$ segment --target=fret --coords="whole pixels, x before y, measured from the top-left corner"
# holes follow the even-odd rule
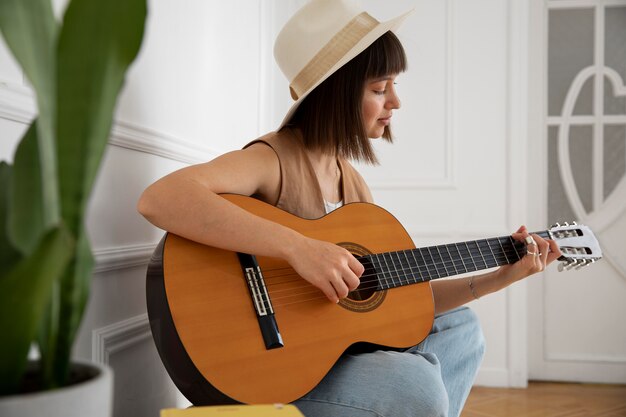
[[[424,261],[423,265],[427,270],[429,275],[429,279],[434,279],[439,278],[439,274],[437,272],[435,268],[434,270],[432,266],[433,264],[433,260],[431,255],[427,248],[420,248],[419,251],[420,255]]]
[[[477,271],[478,269],[471,252],[468,242],[464,242],[465,247],[467,250],[467,259],[472,262],[471,269],[468,269],[468,273],[469,272]]]
[[[455,275],[458,275],[459,273],[454,262],[452,254],[451,254],[449,249],[449,245],[444,245],[444,247],[445,247],[449,257],[450,257],[451,262],[455,272]]]
[[[392,252],[388,252],[383,254],[383,258],[388,265],[392,265],[389,268],[389,272],[391,272],[391,282],[394,287],[398,287],[403,284],[400,280],[400,271],[396,268],[396,264],[393,260]]]
[[[395,252],[396,256],[398,259],[398,263],[402,268],[402,272],[404,275],[404,280],[403,285],[405,285],[413,283],[413,269],[407,258],[404,250]],[[404,261],[402,260],[404,257]]]
[[[435,247],[437,250],[437,254],[440,259],[441,259],[441,263],[443,266],[445,272],[445,276],[449,276],[452,275],[448,270],[445,259],[444,259],[440,250],[440,246],[435,246]]]
[[[382,279],[379,279],[381,287],[381,288],[385,289],[389,288],[388,280],[386,276],[385,275],[385,269],[382,264],[380,260],[379,254],[374,254],[373,257],[375,257],[377,264],[378,262],[378,267],[377,269],[381,278]]]
[[[392,288],[393,286],[393,281],[391,272],[387,263],[384,256],[384,253],[380,253],[378,259],[382,269],[385,270],[385,280],[387,288]],[[382,262],[381,260],[382,257]]]
[[[398,273],[397,277],[398,275],[399,286],[405,285],[409,282],[406,282],[406,272],[405,267],[400,260],[397,250],[396,252],[392,252],[390,253],[390,257],[395,268]],[[394,260],[394,256],[395,254],[395,258],[398,260]]]
[[[489,268],[489,267],[483,254],[481,250],[480,249],[478,241],[474,240],[476,241],[469,242],[470,246],[470,252],[472,256],[472,258],[475,262],[477,261],[479,262],[475,265],[477,266],[477,270],[485,269]],[[481,261],[484,266],[479,266]]]
[[[498,238],[498,243],[505,257],[507,265],[508,264],[510,264],[514,262],[510,261],[509,257],[507,254],[507,252],[504,247],[501,240],[500,239],[502,238]]]
[[[427,266],[426,261],[422,253],[421,249],[415,249],[411,251],[418,267],[419,268],[423,268],[425,272],[425,274],[421,272],[421,276],[424,277],[427,275],[427,277],[429,281],[433,279],[433,278]],[[421,261],[418,261],[416,257],[415,256],[416,253],[420,255]]]
[[[486,241],[492,255],[494,259],[496,265],[501,265],[506,264],[505,260],[504,254],[500,252],[500,248],[496,244],[495,239],[487,239]],[[495,246],[495,250],[494,252],[494,248]]]
[[[513,236],[510,236],[508,237],[511,245],[512,246],[517,257],[517,260],[520,260],[523,255],[524,254],[520,255],[520,253],[516,244],[517,242],[511,237]]]
[[[464,273],[468,272],[468,270],[465,264],[462,253],[459,249],[458,244],[447,245],[452,246],[455,251],[456,249],[456,256],[458,260],[457,263],[459,263],[458,268],[457,268],[455,264],[455,269],[460,272],[457,273]],[[450,252],[449,248],[448,251]]]
[[[381,265],[386,271],[387,287],[389,288],[393,288],[397,286],[395,282],[395,278],[396,274],[392,268],[393,264],[392,266],[388,261],[387,253],[382,253],[379,259],[382,258]]]
[[[418,267],[417,274],[414,271],[410,261],[407,255],[408,250],[403,250],[402,252],[406,261],[408,266],[411,273],[411,279],[413,283],[417,282],[418,278],[422,280],[423,282],[423,278],[421,278],[421,274],[419,272],[419,268],[417,264],[416,266]]]
[[[490,268],[496,266],[497,266],[497,262],[493,253],[489,247],[488,242],[486,239],[477,240],[479,249],[481,252],[481,254],[485,260],[485,264]]]
[[[426,249],[427,249],[429,256],[432,261],[431,264],[437,274],[437,278],[441,278],[443,276],[447,276],[445,275],[441,275],[437,266],[438,261],[431,250],[431,247],[427,247]]]
[[[440,245],[439,247],[442,255],[442,257],[443,257],[448,259],[444,259],[444,266],[446,266],[446,270],[449,274],[449,276],[455,275],[458,273],[457,270],[454,260],[449,250],[448,245]]]

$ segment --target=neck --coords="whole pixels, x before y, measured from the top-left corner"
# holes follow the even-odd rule
[[[329,202],[334,203],[341,201],[341,174],[336,155],[332,154],[324,153],[320,151],[310,151],[307,152],[310,163],[316,175],[321,192],[324,199]]]
[[[336,175],[337,162],[337,158],[335,154],[331,154],[323,152],[319,150],[310,150],[306,152],[313,168],[318,175],[327,175],[331,176]]]

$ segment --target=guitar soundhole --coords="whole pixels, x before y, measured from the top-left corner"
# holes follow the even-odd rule
[[[361,284],[355,290],[351,291],[345,299],[340,300],[339,305],[349,310],[357,312],[366,312],[374,309],[381,304],[385,297],[387,291],[381,290],[378,286],[378,281],[375,268],[367,258],[360,258],[365,268],[364,272],[361,277]],[[364,247],[355,243],[349,242],[343,242],[337,244],[348,250],[357,257],[361,257],[372,253]]]

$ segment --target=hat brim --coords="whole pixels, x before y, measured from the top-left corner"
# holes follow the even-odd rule
[[[343,58],[339,61],[307,91],[301,95],[295,103],[291,106],[277,130],[279,130],[287,124],[299,106],[308,95],[312,91],[319,85],[339,69],[362,52],[384,34],[389,31],[397,29],[408,16],[414,12],[414,8],[397,17],[388,21],[382,22],[375,27],[352,48],[346,54]]]

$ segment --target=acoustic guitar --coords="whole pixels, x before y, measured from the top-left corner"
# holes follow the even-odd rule
[[[283,260],[232,252],[203,245],[167,232],[156,248],[149,265],[147,276],[147,303],[151,329],[160,356],[169,374],[181,392],[195,405],[239,403],[288,403],[300,398],[315,387],[344,352],[380,349],[401,350],[416,345],[428,335],[433,324],[434,306],[429,280],[515,263],[526,253],[526,246],[507,236],[420,248],[416,249],[406,230],[389,212],[373,204],[363,203],[348,204],[319,219],[305,220],[253,198],[235,195],[223,195],[230,201],[254,214],[284,225],[310,237],[335,243],[352,252],[365,267],[359,287],[337,304],[330,303],[321,291],[303,279]],[[586,226],[566,224],[536,234],[555,240],[563,253],[562,262],[566,269],[588,265],[602,256],[597,240]]]

